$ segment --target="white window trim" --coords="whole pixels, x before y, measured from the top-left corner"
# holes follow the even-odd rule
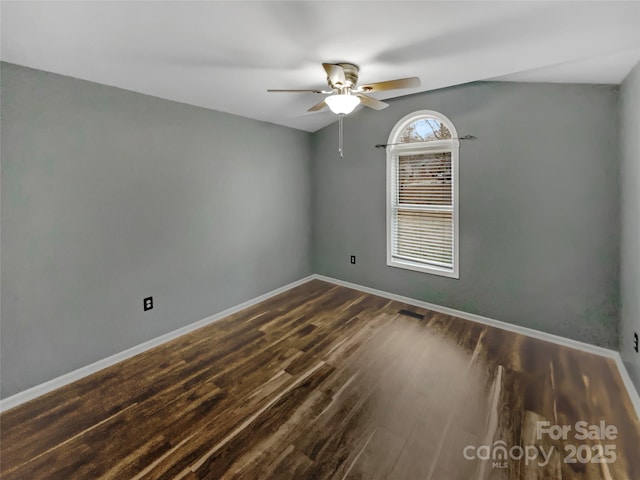
[[[389,135],[386,152],[387,170],[386,180],[387,198],[387,265],[400,268],[457,279],[459,278],[459,145],[458,134],[452,122],[445,116],[438,112],[430,110],[421,110],[409,114],[398,121]],[[394,193],[393,184],[394,165],[400,153],[408,153],[413,151],[430,152],[435,153],[445,151],[451,151],[452,173],[453,227],[453,269],[436,267],[436,265],[428,265],[403,259],[395,258],[392,253],[392,230]],[[433,141],[421,143],[397,144],[400,132],[409,124],[425,116],[433,117],[444,123],[450,131],[452,136],[450,140]]]

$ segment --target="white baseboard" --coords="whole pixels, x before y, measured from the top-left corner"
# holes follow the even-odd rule
[[[628,373],[620,355],[617,351],[589,344],[575,340],[490,318],[442,306],[364,286],[314,273],[313,278],[361,291],[393,300],[453,316],[519,334],[594,354],[614,360],[616,364],[630,399],[636,411],[637,416],[640,420],[640,397]]]
[[[8,410],[68,384],[74,382],[127,359],[210,324],[270,298],[312,280],[315,277],[311,275],[259,296],[211,316],[175,330],[83,367],[8,397],[0,401],[0,412]]]
[[[580,350],[615,360],[628,395],[640,419],[640,397],[628,373],[620,355],[616,351],[528,328],[438,305],[321,275],[313,274],[211,316],[88,365],[16,394],[0,401],[0,412],[5,411],[120,362],[233,314],[307,282],[316,279],[427,309],[454,316],[482,324]]]
[[[535,338],[570,347],[611,358],[616,358],[617,352],[613,350],[570,339],[556,335],[490,318],[438,305],[372,288],[317,274],[312,276],[313,278],[383,297],[441,313],[442,313],[490,326]]]
[[[617,351],[615,360],[620,374],[624,383],[630,398],[630,399],[634,406],[639,419],[640,419],[640,395],[633,382],[624,363],[620,354]]]

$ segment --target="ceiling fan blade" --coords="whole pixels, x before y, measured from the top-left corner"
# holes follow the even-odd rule
[[[365,95],[361,93],[357,93],[356,96],[360,98],[360,103],[368,107],[372,108],[376,110],[381,110],[388,107],[389,104],[381,101],[369,96]]]
[[[332,64],[324,63],[322,64],[327,74],[331,85],[344,85],[346,82],[346,78],[343,66],[336,64]]]
[[[358,87],[358,91],[367,93],[370,92],[376,92],[380,91],[398,89],[419,87],[421,83],[419,77],[408,77],[410,78],[399,79],[368,84],[362,85]]]
[[[318,111],[328,106],[324,100],[319,103],[315,105],[308,109],[308,112],[313,112]]]
[[[268,89],[267,92],[285,93],[292,92],[302,92],[318,94],[327,93],[332,93],[330,92],[326,92],[319,90],[296,89]]]

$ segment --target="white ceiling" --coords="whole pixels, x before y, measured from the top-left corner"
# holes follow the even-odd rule
[[[470,1],[466,2],[335,1],[281,2],[212,1],[186,2],[5,1],[1,2],[1,60],[313,132],[334,121],[336,116],[328,112],[306,113],[308,108],[321,100],[317,95],[266,93],[267,88],[325,88],[327,80],[320,63],[345,61],[360,64],[360,84],[418,75],[422,79],[420,89],[384,92],[375,96],[381,99],[485,79],[527,81],[619,84],[640,58],[640,1],[617,2]]]

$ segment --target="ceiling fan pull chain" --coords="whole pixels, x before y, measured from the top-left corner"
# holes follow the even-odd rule
[[[344,114],[340,114],[338,115],[339,119],[339,146],[338,150],[341,158],[343,158],[343,120]]]

